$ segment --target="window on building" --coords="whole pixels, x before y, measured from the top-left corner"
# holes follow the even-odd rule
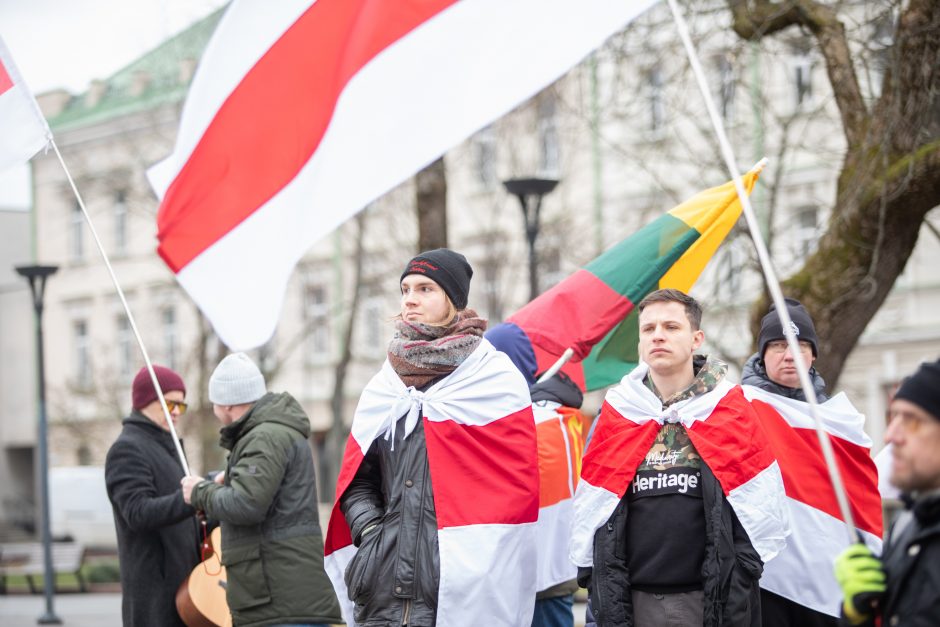
[[[544,176],[557,176],[560,166],[560,144],[557,123],[557,107],[555,95],[550,91],[545,91],[538,100],[537,110],[538,120],[538,132],[540,148],[540,173]]]
[[[796,215],[796,229],[795,233],[797,240],[797,250],[799,255],[806,256],[815,250],[818,231],[818,208],[814,205],[805,205],[798,208]]]
[[[72,261],[81,261],[84,257],[84,227],[85,229],[83,214],[77,200],[73,205],[70,214],[70,245],[69,252]]]
[[[326,288],[321,285],[311,285],[306,288],[305,294],[304,313],[305,323],[308,330],[307,348],[308,357],[318,360],[328,356],[330,349],[330,329],[329,308]]]
[[[648,105],[649,103],[649,130],[655,133],[662,131],[665,123],[665,108],[662,70],[657,66],[651,69],[647,75]]]
[[[383,351],[387,340],[384,336],[384,327],[383,322],[389,318],[388,313],[384,308],[384,302],[382,298],[373,296],[364,301],[362,309],[363,335],[364,346],[366,350],[372,352]]]
[[[724,122],[729,125],[733,120],[735,88],[735,77],[734,68],[730,56],[722,54],[718,56],[715,60],[718,77],[718,95],[719,110]]]
[[[162,309],[161,314],[161,319],[163,346],[164,353],[167,367],[175,370],[179,368],[179,335],[178,324],[175,307],[169,306]]]
[[[127,251],[127,227],[128,209],[126,201],[126,193],[120,190],[115,196],[115,201],[113,207],[114,229],[114,237],[115,253],[124,255]]]
[[[480,131],[476,134],[474,143],[476,170],[477,177],[482,186],[488,189],[494,188],[498,182],[496,163],[497,153],[496,135],[492,126],[488,126]]]
[[[812,75],[812,61],[809,53],[800,52],[795,56],[793,63],[794,106],[798,110],[809,107],[812,103],[813,96]]]
[[[73,320],[72,327],[74,354],[73,369],[73,379],[77,387],[81,389],[89,389],[92,385],[91,345],[90,344],[89,329],[87,319]]]
[[[116,329],[117,371],[122,378],[129,378],[133,372],[134,362],[135,364],[134,340],[133,333],[128,318],[124,313],[119,313],[116,318]]]

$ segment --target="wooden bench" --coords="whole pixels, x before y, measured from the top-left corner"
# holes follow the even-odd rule
[[[41,592],[42,588],[36,586],[34,577],[44,575],[44,555],[42,542],[32,542],[28,543],[12,543],[0,544],[0,593],[5,594],[7,590],[7,576],[25,576],[32,594]],[[87,585],[80,571],[84,559],[85,549],[82,544],[75,542],[53,542],[51,546],[53,575],[60,574],[70,574],[75,576],[78,582],[80,591],[87,592]]]

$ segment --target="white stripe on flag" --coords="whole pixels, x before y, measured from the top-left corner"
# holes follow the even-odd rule
[[[469,625],[484,625],[496,627],[518,627],[531,625],[535,598],[536,565],[535,522],[516,525],[471,525],[441,529],[438,533],[440,553],[440,583],[438,604],[440,608],[447,608],[447,612],[438,612],[437,627],[465,627]]]
[[[349,598],[345,580],[345,569],[357,552],[357,548],[353,545],[348,545],[325,556],[324,561],[324,567],[335,589],[340,606],[343,618],[347,625],[355,627],[354,612],[354,604]]]
[[[790,533],[783,481],[778,463],[774,461],[771,465],[761,471],[752,478],[729,493],[727,497],[741,524],[762,560],[766,563],[777,555],[786,545]]]
[[[12,55],[0,37],[0,172],[13,166],[25,164],[40,150],[47,145],[51,138],[51,133],[39,107],[15,66]],[[7,77],[13,84],[7,84]]]
[[[595,533],[610,517],[620,500],[616,494],[603,488],[591,485],[582,478],[578,485],[574,501],[574,522],[572,526],[572,533],[569,545],[569,555],[571,562],[580,567],[591,567],[593,563],[593,542]]]
[[[787,498],[792,532],[785,548],[772,560],[766,563],[760,583],[761,587],[809,608],[836,617],[840,616],[840,608],[843,594],[834,576],[833,565],[837,556],[847,545],[845,526],[843,521],[794,499]],[[882,539],[869,533],[861,532],[864,542],[877,554],[881,554]]]
[[[538,566],[536,589],[540,591],[575,578],[577,574],[577,569],[568,558],[567,545],[570,538],[573,518],[573,499],[570,498],[540,509],[537,526]]]

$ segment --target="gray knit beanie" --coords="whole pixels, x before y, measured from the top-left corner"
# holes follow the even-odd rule
[[[228,406],[252,403],[264,396],[267,390],[263,375],[249,356],[240,352],[228,355],[217,366],[210,378],[209,385],[209,399],[213,404]]]

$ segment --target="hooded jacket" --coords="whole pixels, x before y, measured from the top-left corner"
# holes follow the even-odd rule
[[[339,605],[323,567],[323,540],[319,523],[314,465],[308,439],[310,433],[309,420],[297,401],[287,393],[266,393],[238,420],[221,429],[220,445],[230,451],[224,485],[207,482],[199,483],[192,492],[192,504],[222,523],[222,562],[227,568],[227,598],[234,625],[250,627],[282,623],[341,623]]]
[[[802,388],[792,388],[775,383],[769,377],[759,353],[755,353],[745,363],[742,373],[742,385],[750,385],[787,398],[806,402],[806,398]],[[819,403],[825,402],[829,397],[826,390],[826,384],[823,378],[812,366],[809,371],[809,376],[814,388]]]
[[[123,421],[122,432],[108,452],[105,467],[107,493],[112,505],[117,536],[122,588],[122,616],[124,625],[136,627],[184,627],[176,611],[175,596],[178,588],[199,562],[199,534],[194,509],[183,501],[179,485],[184,473],[176,452],[172,436],[141,413],[135,411]]]

